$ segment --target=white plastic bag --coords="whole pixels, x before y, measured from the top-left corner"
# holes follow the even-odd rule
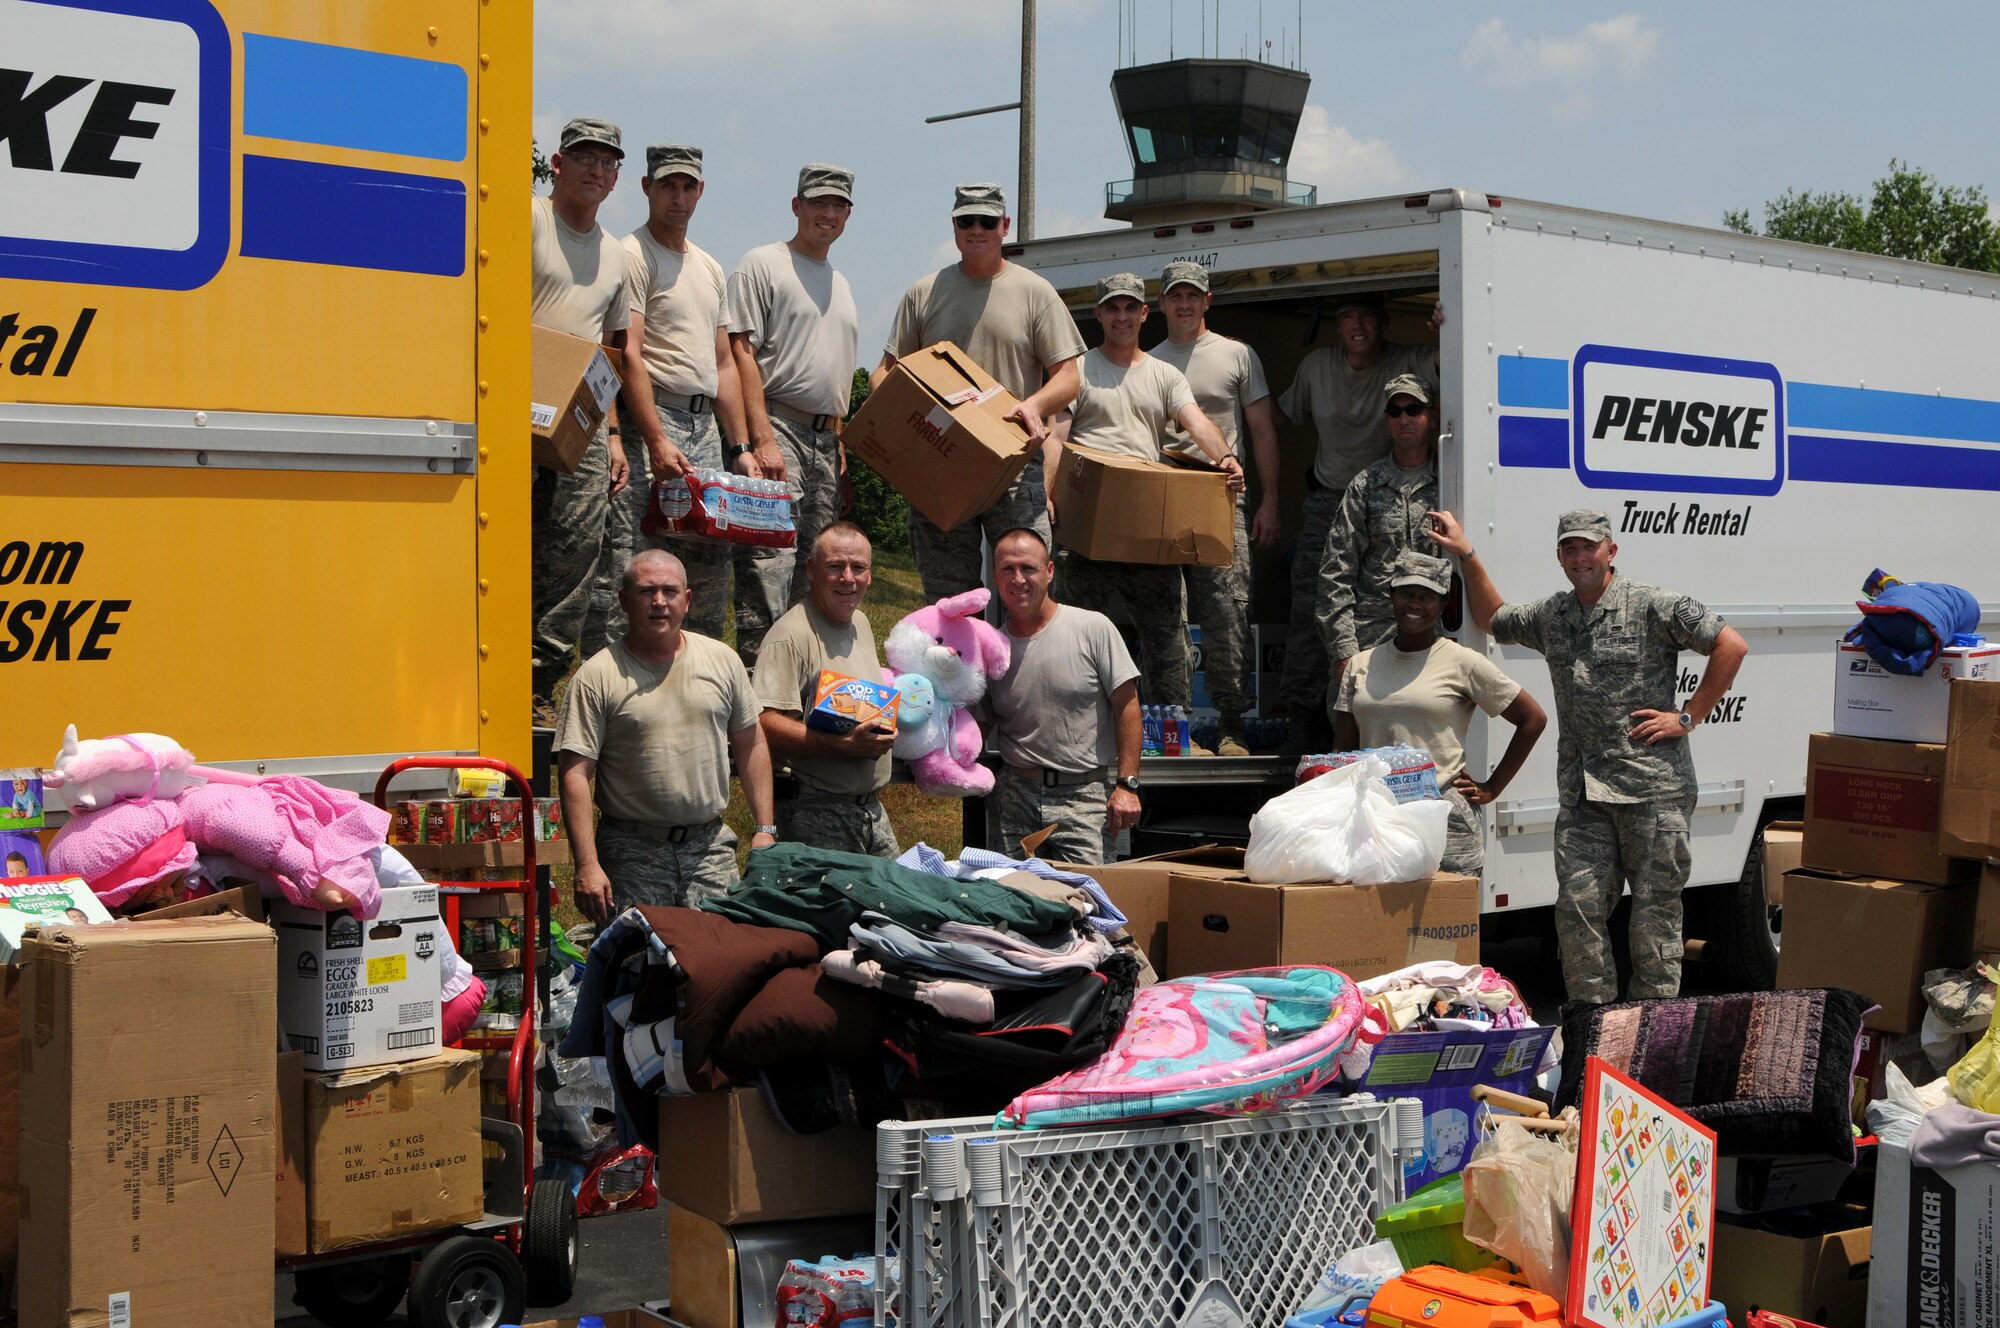
[[[1253,882],[1275,884],[1323,881],[1370,885],[1419,880],[1437,870],[1444,851],[1450,805],[1439,799],[1399,804],[1387,786],[1388,766],[1373,755],[1320,776],[1270,800],[1252,819],[1244,869]]]

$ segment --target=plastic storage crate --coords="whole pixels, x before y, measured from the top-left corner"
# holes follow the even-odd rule
[[[895,1324],[902,1328],[976,1328],[975,1279],[953,1275],[971,1256],[971,1213],[965,1190],[965,1173],[955,1145],[966,1136],[992,1134],[993,1117],[984,1116],[913,1122],[886,1122],[877,1126],[877,1149],[875,1325]]]

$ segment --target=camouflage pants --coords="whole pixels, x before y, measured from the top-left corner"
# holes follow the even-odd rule
[[[776,799],[776,820],[779,841],[802,843],[812,847],[890,858],[898,856],[901,851],[894,829],[878,798],[871,796],[859,801],[854,795],[826,794],[805,791]]]
[[[989,545],[1013,528],[1032,528],[1047,542],[1051,532],[1047,514],[1045,482],[1039,457],[1034,457],[1008,492],[993,506],[947,533],[912,508],[908,520],[909,537],[928,603],[986,584],[982,538]]]
[[[733,552],[741,562],[753,551],[708,541],[656,539],[645,535],[640,528],[651,497],[650,458],[638,430],[626,426],[620,436],[632,475],[627,488],[612,500],[599,566],[583,631],[583,647],[587,655],[623,637],[627,621],[616,596],[626,563],[644,548],[663,548],[682,560],[693,593],[685,627],[720,641],[727,616],[730,563]],[[720,437],[712,410],[697,414],[664,405],[655,406],[666,437],[698,468],[723,470]]]
[[[1113,787],[1109,777],[1064,787],[1047,787],[1019,777],[1004,768],[997,778],[993,797],[998,819],[998,851],[1021,858],[1021,839],[1053,824],[1056,828],[1035,852],[1043,859],[1078,864],[1099,864],[1113,860],[1115,837],[1108,830],[1108,802]]]
[[[632,823],[603,818],[595,831],[599,861],[611,883],[616,912],[633,906],[694,907],[704,899],[724,895],[740,878],[736,860],[737,835],[720,819],[689,830],[683,842],[673,843],[658,831]]]
[[[764,635],[779,616],[806,596],[806,561],[816,535],[837,519],[840,499],[838,438],[835,434],[773,415],[770,421],[787,470],[787,482],[793,501],[797,537],[795,550],[769,551],[751,560],[747,569],[738,563],[737,604],[738,652],[748,666],[753,666]]]
[[[1239,732],[1242,715],[1251,708],[1249,676],[1252,661],[1249,642],[1250,550],[1241,498],[1235,503],[1233,564],[1226,568],[1188,566],[1184,569],[1189,619],[1202,628],[1202,659],[1208,695],[1221,717],[1225,732]]]
[[[1146,704],[1187,705],[1190,699],[1191,680],[1180,566],[1118,563],[1091,560],[1066,549],[1061,554],[1052,594],[1058,601],[1101,612],[1116,622],[1129,623],[1137,629],[1142,698]]]
[[[1329,669],[1316,618],[1319,575],[1329,531],[1338,513],[1342,494],[1334,489],[1320,488],[1309,491],[1304,501],[1302,527],[1297,538],[1290,576],[1291,601],[1280,695],[1294,716],[1317,716],[1326,710],[1329,687]]]
[[[1633,970],[1628,999],[1667,998],[1678,994],[1683,951],[1682,894],[1691,866],[1689,827],[1694,797],[1627,804],[1581,801],[1560,809],[1554,832],[1555,865],[1558,881],[1555,921],[1569,1001],[1604,1004],[1618,1000],[1617,974],[1606,923],[1624,885],[1629,884],[1632,897],[1629,934]]]
[[[537,700],[548,700],[583,640],[584,624],[603,546],[610,504],[607,419],[587,448],[576,471],[570,475],[540,465],[534,468],[531,493],[532,634],[531,649],[533,694]]]
[[[1482,876],[1484,851],[1482,814],[1458,790],[1446,788],[1441,795],[1451,808],[1444,854],[1440,866],[1442,870],[1477,877]]]

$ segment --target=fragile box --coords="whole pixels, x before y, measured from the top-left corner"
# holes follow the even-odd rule
[[[1866,1027],[1889,1032],[1916,1032],[1926,1007],[1921,988],[1923,973],[1934,968],[1962,968],[1970,961],[1976,891],[1925,883],[1863,877],[1839,877],[1803,870],[1788,875],[1777,983],[1779,989],[1845,988],[1872,999],[1880,1007],[1865,1018]]]
[[[1475,1142],[1473,1123],[1477,1106],[1470,1092],[1478,1084],[1525,1096],[1534,1088],[1537,1068],[1554,1034],[1554,1027],[1409,1031],[1387,1035],[1375,1048],[1366,1074],[1359,1083],[1342,1085],[1384,1098],[1413,1098],[1425,1107],[1423,1150],[1403,1154],[1404,1189],[1409,1195],[1436,1179],[1461,1171]]]
[[[441,1044],[441,925],[437,887],[425,885],[381,889],[381,910],[373,921],[364,921],[345,911],[325,912],[286,903],[273,904],[271,911],[279,936],[279,1009],[281,1024],[291,1046],[305,1053],[308,1070],[342,1069],[407,1061],[431,1055]]]
[[[127,1324],[164,1328],[266,1328],[273,1320],[276,1088],[274,940],[268,927],[233,916],[44,928],[24,946],[19,1145],[19,1319],[22,1324]]]
[[[1945,771],[1940,814],[1940,846],[1945,853],[1976,858],[2000,856],[2000,681],[1963,681],[1951,685],[1946,742]]]
[[[1143,564],[1177,564],[1224,568],[1233,564],[1234,497],[1228,490],[1226,477],[1220,470],[1122,455],[1065,444],[1055,479],[1055,541],[1077,554],[1098,561]]]
[[[1820,733],[1809,739],[1805,818],[1801,854],[1802,866],[1812,870],[1943,884],[1966,884],[1978,875],[1978,863],[1948,856],[1939,839],[1939,817],[1947,754],[1944,746],[1849,737]]]
[[[845,1125],[814,1135],[794,1135],[779,1124],[756,1089],[742,1088],[661,1099],[659,1123],[660,1153],[673,1161],[660,1169],[657,1181],[661,1198],[717,1223],[728,1224],[849,1215],[874,1211],[876,1177],[874,1131]]]
[[[611,410],[620,389],[620,377],[600,343],[537,325],[531,331],[531,455],[535,464],[574,474],[606,414]]]
[[[305,1121],[311,1253],[321,1254],[478,1220],[484,1207],[480,1138],[479,1053],[450,1049],[421,1061],[306,1076]]]
[[[1441,871],[1421,881],[1371,886],[1320,884],[1263,885],[1240,877],[1212,878],[1175,874],[1170,887],[1170,926],[1175,970],[1186,975],[1301,963],[1331,966],[1362,980],[1430,959],[1473,965],[1479,962],[1480,918],[1479,882],[1474,878]]]
[[[1128,920],[1127,930],[1152,965],[1159,979],[1184,975],[1175,965],[1169,943],[1170,882],[1176,874],[1219,877],[1241,876],[1245,851],[1239,847],[1208,845],[1098,865],[1052,863],[1057,867],[1093,877]]]
[[[1834,734],[1909,742],[1944,743],[1948,728],[1948,694],[1961,679],[2000,679],[2000,644],[1940,649],[1928,670],[1915,676],[1892,673],[1871,658],[1862,646],[1842,641],[1836,643]]]
[[[876,471],[921,514],[942,530],[950,531],[995,504],[1038,452],[1021,424],[1002,418],[1020,403],[956,345],[945,340],[898,359],[842,430],[842,444]]]
[[[1874,1238],[1870,1212],[1865,1206],[1828,1203],[1795,1211],[1721,1220],[1716,1223],[1709,1295],[1739,1313],[1755,1307],[1790,1316],[1821,1328],[1862,1328],[1867,1320]]]

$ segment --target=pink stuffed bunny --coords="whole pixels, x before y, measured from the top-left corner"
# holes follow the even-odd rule
[[[902,619],[887,636],[886,651],[891,679],[898,687],[898,734],[893,754],[909,763],[920,791],[936,796],[986,795],[993,786],[993,773],[978,762],[984,739],[967,709],[984,695],[988,680],[1003,677],[1011,659],[1006,637],[979,617],[990,599],[986,588],[977,588],[918,610]]]

